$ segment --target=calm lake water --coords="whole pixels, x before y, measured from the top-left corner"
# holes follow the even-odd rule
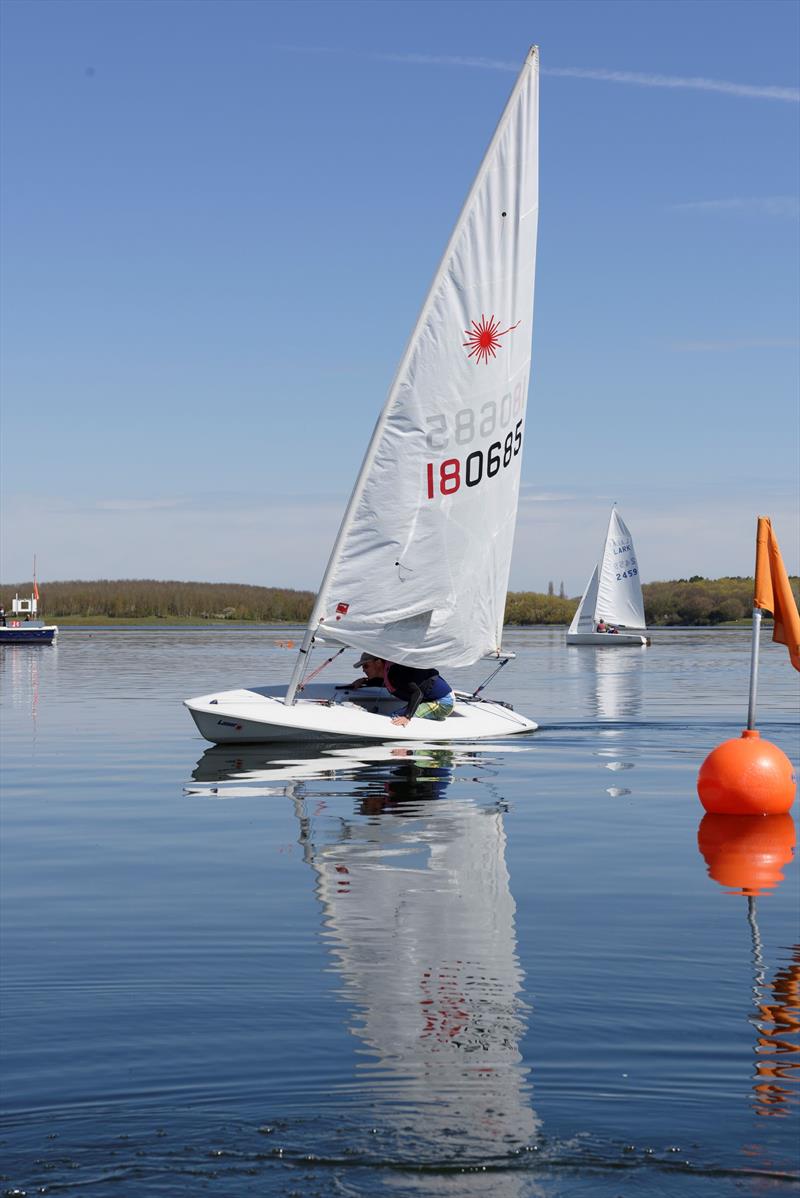
[[[741,730],[747,713],[749,630],[657,632],[649,650],[566,649],[563,629],[512,630],[507,641],[518,655],[489,690],[542,723],[536,735],[454,750],[208,748],[180,701],[216,688],[286,680],[295,656],[281,645],[291,630],[64,630],[56,646],[0,649],[3,696],[2,1003],[3,1105],[0,1193],[116,1195],[491,1197],[786,1194],[797,1187],[800,961],[797,864],[791,859],[794,823],[740,822],[700,831],[714,877],[698,845],[697,769],[710,748]],[[797,674],[763,632],[758,727],[797,762]],[[480,669],[452,674],[459,687],[481,681]]]

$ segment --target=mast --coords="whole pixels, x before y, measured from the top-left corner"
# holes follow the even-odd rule
[[[493,154],[522,88],[528,71],[538,63],[538,47],[532,46],[528,53],[455,224],[393,378],[386,401],[376,423],[363,461],[344,514],[303,638],[284,701],[288,706],[294,702],[308,653],[325,612],[331,580],[337,568],[342,548],[350,532],[396,398],[400,384],[405,375],[420,332],[424,328],[440,283],[461,232],[464,219],[492,161]]]

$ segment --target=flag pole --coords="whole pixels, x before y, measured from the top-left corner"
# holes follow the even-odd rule
[[[750,677],[747,725],[747,729],[752,730],[755,725],[755,712],[758,675],[760,632],[762,613],[760,608],[753,607],[753,616]]]
[[[777,746],[761,738],[754,726],[758,675],[759,637],[762,611],[773,612],[773,640],[786,645],[789,650],[791,664],[800,672],[800,618],[769,518],[758,516],[753,601],[752,647],[747,725],[740,738],[727,740],[711,751],[699,769],[697,784],[698,794],[706,811],[725,816],[782,815],[789,811],[795,797],[796,783],[791,761]]]

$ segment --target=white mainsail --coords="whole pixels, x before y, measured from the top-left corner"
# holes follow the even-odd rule
[[[642,590],[637,560],[632,535],[614,506],[611,513],[601,562],[595,567],[567,634],[592,632],[599,618],[615,626],[633,630],[646,630]]]
[[[465,666],[500,649],[517,506],[531,355],[534,277],[538,208],[538,49],[533,47],[527,57],[440,264],[375,429],[310,620],[303,653],[315,635],[418,667]]]

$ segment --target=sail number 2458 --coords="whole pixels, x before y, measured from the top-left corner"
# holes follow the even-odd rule
[[[476,450],[468,454],[464,460],[452,456],[437,463],[427,462],[426,469],[427,498],[432,499],[438,494],[451,495],[458,491],[463,483],[468,487],[475,487],[485,478],[493,478],[519,454],[522,442],[522,419],[517,421],[514,432],[509,431],[502,441],[492,442],[486,451]]]

